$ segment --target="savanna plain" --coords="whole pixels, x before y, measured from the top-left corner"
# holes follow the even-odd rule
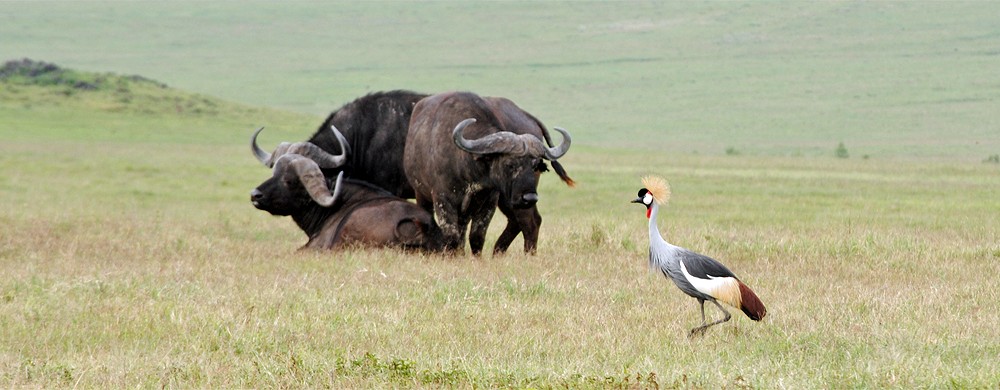
[[[1000,385],[1000,239],[1000,138],[997,4],[985,2],[558,3],[554,2],[310,3],[23,3],[0,6],[0,62],[28,58],[59,64],[62,78],[10,76],[0,81],[0,386],[16,388],[397,388],[995,388]],[[337,252],[297,251],[306,240],[290,219],[273,217],[250,206],[248,192],[271,174],[251,157],[247,145],[251,130],[264,124],[263,145],[307,139],[331,110],[368,92],[400,88],[434,92],[458,89],[511,98],[548,125],[568,128],[575,144],[561,161],[579,185],[570,189],[549,172],[540,181],[541,242],[536,256],[519,253],[520,239],[505,256],[445,256],[359,247]],[[647,267],[647,222],[643,208],[630,203],[646,174],[664,175],[672,184],[673,198],[660,214],[660,229],[666,240],[721,260],[757,292],[769,310],[763,321],[754,323],[734,309],[734,319],[690,340],[686,332],[701,322],[697,303]],[[498,213],[488,236],[488,250],[506,221]]]

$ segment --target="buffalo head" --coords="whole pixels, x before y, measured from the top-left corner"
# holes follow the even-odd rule
[[[251,140],[251,150],[261,163],[273,169],[273,176],[251,191],[250,198],[254,206],[275,215],[291,215],[307,206],[312,201],[326,208],[335,203],[339,194],[339,185],[334,186],[334,192],[330,191],[326,178],[321,170],[341,167],[346,160],[346,153],[333,155],[308,142],[286,143],[280,144],[273,154],[265,152],[257,146],[256,138],[263,127],[254,133]],[[335,127],[330,127],[342,145],[346,145],[343,136]],[[343,171],[337,177],[337,184],[343,180]]]
[[[454,142],[461,150],[489,159],[490,174],[499,188],[502,198],[515,208],[530,208],[538,202],[537,186],[539,175],[548,170],[544,160],[555,160],[566,154],[571,144],[571,138],[568,132],[558,127],[553,128],[563,135],[563,142],[554,148],[547,147],[537,136],[530,134],[518,134],[506,131],[499,131],[475,140],[464,139],[463,132],[465,128],[477,121],[473,118],[468,118],[457,124],[452,133]]]

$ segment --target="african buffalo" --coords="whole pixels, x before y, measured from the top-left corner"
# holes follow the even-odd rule
[[[335,180],[329,179],[323,174],[322,169],[337,169],[347,161],[347,153],[333,155],[308,142],[294,143],[282,143],[271,155],[254,147],[255,156],[266,165],[273,168],[273,176],[251,192],[251,201],[255,207],[279,216],[290,216],[310,239],[302,248],[330,249],[353,245],[374,246],[390,246],[438,251],[440,245],[440,233],[430,213],[413,204],[369,183],[344,178],[344,171],[340,172]],[[332,126],[335,139],[343,140],[343,136]]]
[[[403,173],[402,161],[408,126],[413,108],[417,102],[428,95],[404,90],[383,92],[375,92],[359,98],[341,107],[330,114],[311,138],[307,141],[330,153],[337,154],[342,152],[341,144],[328,130],[332,125],[341,131],[347,140],[348,159],[346,164],[336,170],[323,169],[325,174],[332,177],[339,171],[343,171],[349,177],[366,181],[382,188],[397,196],[404,198],[414,198],[414,193]],[[260,156],[255,137],[253,141],[255,155]]]
[[[525,252],[533,254],[536,250],[539,232],[542,218],[535,205],[524,208],[511,207],[514,203],[509,200],[501,192],[498,207],[508,220],[508,223],[494,245],[494,254],[505,252],[518,234],[523,233]],[[552,141],[546,128],[534,117],[521,109],[508,99],[495,97],[483,97],[491,106],[503,111],[501,117],[506,119],[506,129],[516,134],[536,134],[540,132],[548,145],[552,147]],[[574,181],[570,178],[557,160],[550,160],[551,164],[556,173],[565,183],[571,187],[575,185]],[[542,173],[547,171],[546,164],[542,163],[535,171],[536,179]]]
[[[536,190],[539,174],[547,169],[543,160],[555,161],[568,151],[571,141],[568,131],[554,128],[563,135],[563,143],[551,149],[542,141],[549,138],[546,129],[542,123],[506,98],[484,98],[469,92],[449,92],[428,97],[420,101],[413,110],[405,148],[403,165],[407,177],[415,192],[417,203],[426,210],[433,212],[441,230],[446,250],[456,251],[461,248],[467,227],[471,252],[478,255],[484,246],[486,230],[497,206],[515,226],[509,222],[497,245],[507,246],[520,229],[525,233],[526,250],[531,251],[537,238],[537,229],[542,220],[535,207],[538,197]],[[556,170],[567,184],[573,183],[559,166]]]

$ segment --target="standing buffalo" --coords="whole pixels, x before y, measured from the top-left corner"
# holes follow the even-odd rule
[[[534,204],[529,207],[512,207],[515,203],[505,198],[505,194],[501,193],[498,203],[498,207],[508,220],[508,223],[494,245],[494,254],[505,252],[518,234],[523,233],[525,253],[535,253],[542,218]],[[521,109],[508,99],[493,97],[482,97],[493,106],[503,111],[501,116],[506,120],[506,130],[518,134],[536,134],[541,133],[547,144],[552,147],[552,142],[548,132],[542,124],[534,117]],[[557,160],[551,159],[551,165],[559,177],[569,186],[574,186],[574,181],[570,178]],[[535,170],[536,180],[539,175],[548,169],[542,162],[539,168]]]
[[[541,218],[535,207],[538,197],[536,190],[539,175],[547,169],[543,160],[550,160],[563,180],[572,183],[555,161],[568,151],[571,141],[569,134],[560,128],[554,128],[564,136],[562,144],[551,149],[542,142],[550,138],[542,123],[509,100],[501,98],[484,98],[468,92],[452,92],[431,96],[420,101],[414,109],[405,148],[404,170],[416,194],[417,203],[426,210],[434,212],[443,236],[445,250],[456,251],[460,248],[470,222],[469,242],[472,253],[479,255],[484,245],[486,231],[495,209],[499,206],[510,222],[498,242],[506,248],[519,229],[525,233],[526,250],[533,251]]]
[[[321,169],[339,169],[347,160],[347,153],[333,155],[308,142],[282,143],[273,154],[262,152],[252,140],[254,154],[266,165],[273,168],[273,176],[251,192],[251,200],[255,207],[275,215],[290,216],[310,239],[302,248],[330,249],[348,245],[385,246],[438,250],[440,245],[440,233],[429,212],[378,187],[365,182],[343,178],[344,173],[340,172],[335,181],[327,178]],[[334,140],[343,140],[343,136],[332,127]]]

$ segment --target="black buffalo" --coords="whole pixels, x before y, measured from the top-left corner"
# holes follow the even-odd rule
[[[538,177],[546,168],[545,160],[555,161],[568,151],[572,139],[565,130],[554,128],[563,135],[563,143],[553,148],[546,146],[543,140],[549,140],[548,132],[542,123],[506,98],[484,98],[469,92],[451,92],[430,96],[420,101],[414,109],[405,148],[404,170],[415,192],[417,203],[425,209],[434,213],[442,233],[445,250],[456,251],[461,247],[468,228],[471,253],[479,254],[484,246],[486,231],[495,209],[499,207],[510,220],[496,247],[505,249],[520,229],[525,235],[526,250],[533,251],[541,218],[536,209]],[[566,183],[573,184],[560,166],[555,168]]]
[[[324,173],[331,177],[342,170],[348,177],[365,181],[382,188],[397,196],[404,198],[414,198],[414,193],[403,172],[403,154],[407,131],[412,111],[416,103],[428,95],[404,90],[382,92],[375,92],[359,98],[345,105],[331,113],[307,142],[311,143],[332,154],[342,153],[341,145],[329,130],[332,125],[342,132],[347,141],[348,158],[344,165],[335,169],[323,169]],[[257,146],[255,134],[252,143],[255,155],[261,160],[263,151]]]
[[[251,201],[255,207],[279,216],[290,216],[310,239],[302,248],[330,249],[356,245],[412,248],[432,251],[440,249],[440,233],[430,213],[411,203],[367,182],[344,178],[344,171],[339,172],[335,180],[327,178],[321,170],[340,168],[347,160],[346,153],[333,155],[308,142],[282,143],[272,154],[257,150],[254,154],[266,165],[273,168],[273,176],[251,192]],[[344,138],[332,127],[335,140]]]
[[[501,191],[498,203],[498,207],[507,219],[508,223],[496,242],[494,248],[494,253],[504,253],[517,235],[523,233],[524,249],[527,253],[535,254],[542,218],[535,205],[528,207],[514,207],[516,202],[506,198],[506,194]],[[516,134],[532,134],[536,135],[540,132],[548,145],[552,147],[552,141],[546,128],[534,117],[521,109],[508,99],[496,97],[483,97],[493,108],[502,114],[497,117],[505,120],[505,129]],[[553,158],[550,162],[557,175],[570,187],[574,186],[574,182],[567,174],[559,162]],[[543,162],[535,171],[536,178],[548,169]]]

